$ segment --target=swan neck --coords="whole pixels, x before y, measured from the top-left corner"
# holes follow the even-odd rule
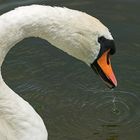
[[[47,35],[48,28],[51,27],[47,24],[51,24],[49,22],[49,15],[46,15],[44,16],[40,13],[44,11],[38,11],[42,9],[38,8],[34,8],[31,12],[31,9],[27,6],[28,7],[24,7],[18,8],[14,10],[4,14],[1,16],[0,17],[0,32],[1,30],[0,39],[0,72],[1,70],[1,66],[5,58],[5,57],[11,48],[17,44],[17,43],[26,38],[31,37],[37,37],[48,40],[49,37]],[[48,20],[44,24],[44,18]],[[29,11],[30,9],[30,13]]]
[[[98,54],[99,48],[100,50],[99,46],[97,46],[96,42],[93,37],[92,39],[93,34],[90,27],[94,25],[92,21],[92,17],[89,16],[81,12],[64,8],[45,6],[36,5],[32,5],[30,6],[26,6],[18,8],[5,14],[1,16],[0,17],[0,29],[1,33],[0,34],[0,68],[5,58],[5,57],[9,50],[19,42],[25,38],[32,37],[38,37],[48,41],[50,43],[54,46],[62,50],[72,56],[80,60],[81,60],[87,64],[89,64],[95,60]],[[83,16],[85,17],[87,22],[83,22],[82,26],[81,23],[84,18],[80,18]],[[81,21],[80,23],[79,19],[81,19]],[[98,47],[93,47],[96,46]]]

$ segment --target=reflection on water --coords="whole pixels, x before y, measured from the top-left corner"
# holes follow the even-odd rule
[[[117,53],[112,58],[113,66],[116,73],[119,85],[117,89],[110,91],[106,89],[99,77],[95,75],[91,69],[81,62],[72,58],[59,50],[53,47],[47,42],[40,39],[33,38],[27,39],[16,45],[16,47],[10,51],[3,66],[3,77],[11,88],[18,93],[25,99],[31,103],[33,107],[37,110],[42,117],[46,125],[49,132],[49,140],[125,140],[136,140],[140,139],[140,94],[139,96],[140,88],[140,69],[139,61],[140,43],[139,39],[140,27],[139,10],[140,2],[137,0],[107,0],[104,4],[100,1],[96,0],[77,0],[73,1],[65,0],[26,0],[22,1],[14,0],[11,2],[10,0],[0,1],[0,12],[2,13],[20,5],[25,5],[34,3],[50,5],[59,5],[81,10],[101,19],[111,30],[116,41]]]

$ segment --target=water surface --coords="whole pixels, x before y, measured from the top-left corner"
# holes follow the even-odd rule
[[[21,5],[27,5],[35,3],[48,5],[63,6],[84,11],[100,19],[111,31],[115,39],[117,49],[117,53],[112,58],[113,67],[118,81],[118,88],[112,91],[108,90],[96,74],[88,67],[83,63],[69,56],[51,45],[46,41],[36,38],[29,38],[19,43],[11,50],[7,56],[2,69],[4,79],[9,86],[32,105],[36,109],[43,119],[49,133],[49,140],[140,140],[140,90],[140,66],[139,62],[140,42],[139,38],[140,34],[140,20],[139,16],[140,10],[140,1],[136,0],[106,0],[105,2],[100,0],[76,0],[72,1],[68,0],[14,0],[4,0],[0,2],[0,12],[1,14],[14,8]]]

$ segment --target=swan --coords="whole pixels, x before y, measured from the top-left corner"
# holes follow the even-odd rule
[[[48,41],[48,42],[72,56],[84,62],[96,72],[111,89],[117,86],[117,81],[114,74],[111,66],[110,57],[112,55],[115,53],[115,44],[112,36],[108,28],[103,25],[99,20],[83,12],[66,8],[46,6],[40,5],[30,5],[26,6],[19,7],[0,16],[0,140],[47,140],[48,136],[47,130],[42,119],[32,107],[29,103],[24,100],[11,89],[7,86],[2,77],[1,72],[1,66],[4,60],[6,55],[11,48],[16,44],[25,38],[32,37],[38,37]]]

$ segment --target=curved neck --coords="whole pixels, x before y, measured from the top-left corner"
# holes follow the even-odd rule
[[[6,55],[11,48],[19,42],[25,38],[30,37],[38,37],[49,40],[49,36],[50,20],[48,17],[50,16],[49,14],[43,15],[44,11],[36,6],[32,7],[32,12],[28,5],[28,7],[26,7],[18,8],[14,10],[0,16],[0,56],[0,68],[2,64]],[[48,21],[43,23],[44,19],[47,19]],[[48,35],[48,36],[45,35],[49,34]]]
[[[69,41],[73,38],[70,38],[71,32],[70,34],[71,29],[69,29],[74,27],[72,25],[68,26],[69,21],[68,17],[69,18],[71,14],[71,12],[66,10],[65,8],[52,7],[48,6],[32,5],[31,6],[27,6],[21,7],[0,16],[0,67],[8,51],[17,43],[25,38],[32,37],[38,37],[46,40],[51,43],[51,44],[68,53],[74,55],[72,56],[76,55],[71,53],[77,51],[72,51],[76,45],[74,44],[77,41],[71,41],[73,44],[70,45]],[[71,47],[70,48],[69,50],[67,46]]]
[[[46,40],[52,44],[52,45],[77,58],[78,59],[90,64],[90,61],[95,59],[96,58],[98,53],[97,52],[96,48],[91,46],[97,45],[96,44],[96,40],[90,38],[94,35],[93,34],[90,27],[94,25],[92,21],[95,21],[89,16],[81,12],[65,8],[55,7],[36,5],[30,5],[32,6],[27,6],[21,7],[0,16],[0,68],[2,64],[6,55],[11,48],[20,41],[24,39],[24,38],[33,37],[38,37]],[[86,19],[86,23],[84,19],[85,17]],[[83,25],[80,23],[83,22]],[[78,20],[81,19],[81,21]],[[99,52],[99,47],[98,50]]]
[[[26,7],[28,8],[18,8],[1,16],[0,17],[0,101],[1,99],[0,106],[0,115],[1,113],[0,119],[4,121],[0,121],[0,128],[3,127],[6,131],[2,132],[4,135],[8,135],[4,133],[8,133],[10,135],[6,137],[12,140],[12,134],[15,134],[16,131],[19,134],[14,136],[18,139],[25,134],[27,135],[25,136],[30,136],[34,137],[34,134],[37,132],[41,133],[45,133],[42,136],[38,135],[39,139],[43,138],[46,139],[47,135],[46,129],[44,124],[42,120],[28,103],[21,98],[12,90],[6,85],[2,78],[1,73],[1,66],[8,51],[16,44],[23,39],[31,36],[44,38],[45,40],[44,36],[45,32],[48,32],[47,26],[42,23],[43,19],[42,20],[43,16],[38,12],[43,12],[38,9],[39,8],[34,8],[33,11],[29,12],[30,8]],[[35,127],[34,128],[23,125],[27,123],[32,124],[30,125]],[[38,122],[35,125],[34,122]],[[48,23],[50,22],[44,22],[46,23],[44,24]],[[25,137],[27,138],[25,139],[31,139],[29,138]],[[29,119],[32,118],[34,119]],[[34,120],[36,121],[31,121]],[[32,134],[27,134],[30,133]],[[1,129],[0,132],[1,133]]]

